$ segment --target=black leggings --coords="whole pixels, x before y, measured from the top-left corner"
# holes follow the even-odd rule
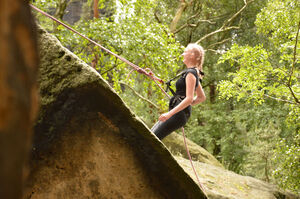
[[[167,120],[165,122],[159,121],[151,128],[151,131],[161,140],[168,135],[179,128],[184,126],[187,122],[190,116],[191,111],[191,107],[190,106],[177,113]]]

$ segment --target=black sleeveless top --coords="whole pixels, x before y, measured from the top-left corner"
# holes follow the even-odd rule
[[[197,70],[194,68],[190,68],[188,69],[187,69],[185,73],[183,73],[181,77],[177,80],[175,86],[176,84],[176,95],[185,96],[186,96],[186,79],[185,77],[189,74],[187,73],[191,73],[196,77],[196,81],[195,90],[199,84],[199,77],[197,73]]]

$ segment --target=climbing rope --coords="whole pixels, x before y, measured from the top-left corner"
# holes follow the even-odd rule
[[[31,4],[29,4],[32,8],[47,17],[60,24],[66,28],[77,34],[95,45],[99,47],[103,50],[119,59],[124,62],[130,66],[135,70],[140,73],[145,75],[154,81],[155,83],[160,89],[170,100],[170,95],[157,83],[159,82],[163,84],[165,82],[164,81],[154,75],[154,74],[149,68],[143,69],[124,58],[112,52],[98,43],[82,34],[65,24],[54,17],[43,11]],[[208,198],[204,190],[204,188],[201,184],[196,171],[193,164],[191,156],[189,150],[187,146],[186,139],[184,132],[184,128],[182,126],[182,131],[184,139],[185,146],[191,165],[194,172],[199,185],[205,196]]]
[[[198,177],[197,173],[194,167],[190,153],[187,145],[186,138],[184,131],[184,127],[182,127],[182,132],[184,140],[186,150],[191,164],[192,168],[194,172],[199,185],[201,189],[206,196],[208,198],[205,192],[203,191],[205,190],[201,183],[200,182],[199,178]]]
[[[154,74],[150,69],[146,69],[150,72],[148,72],[144,69],[141,68],[124,58],[116,54],[99,44],[93,40],[80,33],[62,22],[57,19],[56,18],[41,10],[31,4],[29,4],[33,9],[48,17],[49,18],[65,27],[66,28],[79,35],[90,42],[99,47],[103,50],[119,59],[124,62],[131,66],[135,70],[140,73],[145,75],[154,81],[159,87],[163,92],[165,90],[156,82],[164,83],[164,81],[154,75]],[[167,93],[165,93],[168,97],[169,97]]]

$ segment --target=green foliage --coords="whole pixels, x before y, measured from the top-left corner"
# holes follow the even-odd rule
[[[221,92],[221,97],[227,99],[233,97],[239,100],[243,98],[253,102],[261,104],[266,98],[270,97],[279,101],[284,101],[290,104],[299,104],[300,95],[299,78],[299,68],[297,66],[300,62],[293,56],[297,56],[300,43],[296,44],[296,34],[299,30],[298,22],[300,21],[300,16],[293,11],[289,12],[292,7],[288,7],[287,5],[295,5],[297,1],[270,1],[268,5],[258,16],[256,23],[258,26],[258,31],[265,34],[274,33],[268,38],[273,44],[273,48],[266,49],[260,44],[253,47],[247,45],[245,46],[233,45],[231,49],[222,56],[218,63],[221,64],[227,61],[233,66],[237,68],[236,72],[228,74],[231,79],[222,81],[219,85],[219,89]],[[280,29],[285,29],[284,34],[276,33],[277,29],[280,33]],[[290,27],[286,30],[286,24]],[[299,105],[293,108],[299,109]],[[283,3],[287,4],[283,7]]]
[[[285,118],[288,113],[288,109],[277,104],[273,104],[268,101],[262,105],[254,106],[243,101],[237,102],[231,99],[227,101],[221,100],[217,101],[214,105],[209,106],[205,103],[199,107],[193,109],[193,113],[189,123],[186,128],[187,135],[198,144],[208,150],[229,169],[243,175],[254,176],[263,180],[272,181],[272,175],[271,170],[276,169],[277,165],[273,164],[271,159],[275,153],[273,150],[279,137],[288,137],[292,139],[291,135],[295,128],[288,128],[285,122]]]
[[[275,150],[275,154],[276,154],[273,159],[273,160],[277,165],[276,169],[273,170],[273,174],[276,180],[277,179],[278,181],[280,186],[287,189],[294,191],[294,192],[299,194],[300,186],[300,159],[299,161],[300,153],[300,146],[299,148],[300,141],[299,130],[294,138],[295,139],[297,139],[295,143],[291,144],[285,139],[281,139],[278,143]]]
[[[55,9],[56,5],[56,0],[40,0],[38,1],[34,1],[32,4],[38,8],[44,11],[48,11],[49,10],[53,11]],[[53,24],[54,22],[50,19],[46,17],[45,18],[42,14],[34,12],[36,15],[36,17],[41,25],[42,24],[44,25],[42,26],[48,30],[51,30],[52,33]]]
[[[278,79],[281,79],[282,75],[281,70],[277,70],[273,68],[268,60],[271,54],[265,50],[262,46],[258,46],[252,47],[248,46],[240,47],[236,44],[232,46],[231,50],[224,54],[218,63],[224,63],[225,60],[230,60],[231,67],[232,66],[236,65],[240,68],[236,72],[227,74],[233,79],[231,80],[226,80],[222,81],[219,85],[219,89],[221,92],[220,98],[221,97],[228,99],[232,97],[236,97],[238,101],[245,98],[249,101],[253,101],[261,104],[264,100],[264,95],[267,90],[278,91],[272,87],[269,88],[268,78],[273,78],[279,74]],[[277,87],[277,84],[273,86]]]
[[[219,101],[213,105],[207,106],[206,104],[200,107],[193,108],[193,113],[189,123],[186,129],[188,136],[198,144],[202,146],[212,153],[224,166],[229,169],[238,173],[242,172],[241,168],[247,151],[243,148],[244,144],[243,138],[245,134],[244,128],[240,127],[237,121],[240,117],[240,112],[228,109],[229,106],[234,106],[233,102]]]
[[[288,123],[288,128],[295,129],[299,129],[300,95],[299,77],[300,73],[299,68],[299,48],[300,46],[298,33],[300,24],[300,12],[299,1],[293,0],[270,0],[265,8],[258,15],[255,23],[257,26],[257,33],[267,37],[269,43],[265,47],[263,44],[243,45],[234,44],[229,51],[224,54],[219,61],[219,65],[226,65],[228,64],[236,70],[228,74],[228,80],[222,80],[218,86],[221,99],[236,99],[237,101],[244,100],[258,104],[266,103],[266,99],[272,99],[277,101],[282,108],[289,109],[289,113],[285,116]],[[274,159],[277,163],[277,167],[273,174],[281,186],[296,191],[299,187],[299,175],[294,175],[299,172],[299,164],[297,163],[299,156],[299,137],[290,133],[284,136],[279,134],[267,142],[272,144],[261,143],[255,140],[255,148],[259,146],[266,146],[272,149],[277,140],[285,140],[280,137],[289,136],[293,138],[281,142],[272,153],[269,149],[266,160],[275,155]],[[275,131],[269,128],[269,132]]]
[[[44,10],[48,10],[54,8],[55,8],[56,4],[57,1],[55,0],[41,0],[37,1],[31,2],[32,3],[36,6],[39,6],[37,7]]]
[[[268,36],[271,42],[273,42],[276,46],[280,48],[282,53],[289,48],[295,46],[295,40],[297,32],[297,29],[300,17],[300,5],[299,1],[295,0],[273,0],[269,1],[268,5],[258,14],[257,19],[255,23],[258,28],[257,32]]]

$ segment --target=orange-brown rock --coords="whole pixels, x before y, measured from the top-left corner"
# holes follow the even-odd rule
[[[1,0],[0,3],[0,199],[11,199],[20,198],[22,194],[23,184],[27,174],[26,165],[29,155],[33,123],[37,113],[38,103],[37,77],[38,65],[37,39],[35,29],[35,25],[27,2],[23,0]]]

